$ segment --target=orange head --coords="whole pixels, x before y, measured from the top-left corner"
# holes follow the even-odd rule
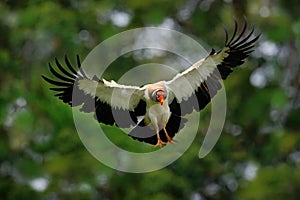
[[[161,103],[159,104],[163,105],[165,99],[166,98],[162,95],[157,98],[157,100]]]
[[[151,97],[154,101],[159,102],[162,106],[166,98],[166,92],[162,89],[156,89],[158,90],[154,90],[152,93]]]

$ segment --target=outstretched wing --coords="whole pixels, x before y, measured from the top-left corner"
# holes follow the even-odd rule
[[[100,122],[110,125],[115,124],[120,127],[129,127],[132,125],[136,125],[138,121],[137,116],[145,114],[146,110],[146,104],[144,100],[144,89],[136,86],[131,86],[121,85],[114,82],[113,81],[109,82],[104,79],[100,80],[96,78],[90,79],[80,67],[81,67],[79,56],[77,56],[77,70],[73,67],[67,57],[65,55],[65,61],[66,67],[62,66],[57,59],[55,59],[56,69],[49,63],[49,69],[56,78],[56,81],[45,76],[42,76],[44,80],[53,85],[50,89],[58,92],[54,95],[71,106],[77,106],[82,105],[81,111],[86,112],[95,112],[95,118]]]
[[[107,81],[104,79],[96,81],[97,80],[92,80],[85,78],[78,80],[78,88],[84,92],[84,93],[89,95],[100,100],[105,103],[109,104],[112,108],[116,109],[120,109],[133,111],[136,107],[141,99],[143,99],[144,93],[144,88],[136,87],[138,86],[133,86],[121,85],[113,81]]]
[[[253,37],[254,29],[253,27],[248,33],[247,28],[247,21],[238,35],[238,25],[235,19],[235,28],[232,36],[230,40],[228,40],[228,32],[225,28],[226,39],[224,48],[217,52],[213,49],[207,57],[197,62],[181,73],[177,75],[171,80],[167,82],[167,86],[174,96],[175,98],[170,105],[171,110],[176,113],[182,115],[190,113],[194,110],[198,111],[204,108],[210,101],[212,97],[214,97],[218,90],[221,89],[220,79],[226,79],[233,70],[232,69],[244,63],[245,60],[253,50],[254,44],[258,39],[260,35]]]

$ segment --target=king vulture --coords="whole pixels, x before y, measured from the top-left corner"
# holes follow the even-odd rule
[[[58,92],[54,95],[71,106],[77,106],[82,105],[81,111],[86,112],[94,112],[94,117],[99,123],[103,123],[109,125],[115,125],[121,128],[131,127],[132,129],[129,134],[132,138],[160,147],[164,144],[169,143],[174,143],[173,138],[178,131],[183,127],[187,120],[183,116],[194,111],[199,111],[207,105],[221,87],[220,80],[225,80],[234,68],[244,63],[249,54],[253,51],[254,43],[258,40],[259,36],[253,37],[254,29],[247,31],[247,23],[246,21],[239,34],[238,25],[235,19],[235,27],[232,37],[228,39],[228,32],[225,28],[225,47],[216,52],[213,48],[207,57],[200,60],[192,65],[181,73],[179,73],[170,80],[164,80],[139,87],[139,86],[124,85],[116,83],[115,81],[88,77],[81,68],[79,56],[77,54],[77,65],[75,69],[65,55],[65,66],[64,68],[55,57],[56,69],[49,63],[50,70],[57,79],[51,79],[45,76],[41,77],[53,86],[49,89]],[[76,90],[76,98],[72,98],[72,93]],[[120,120],[116,120],[114,116],[118,116]],[[114,93],[113,100],[111,94]],[[193,101],[193,98],[197,100],[197,102]]]

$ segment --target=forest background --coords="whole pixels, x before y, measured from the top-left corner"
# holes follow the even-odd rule
[[[101,1],[59,0],[50,1],[33,0],[11,1],[0,1],[0,88],[0,193],[1,199],[46,199],[50,200],[61,199],[153,199],[165,199],[215,200],[220,199],[263,200],[300,199],[300,68],[299,63],[300,49],[300,3],[296,0],[154,0],[149,1],[133,0],[124,1],[116,0],[105,0]],[[141,174],[119,172],[104,165],[90,154],[80,140],[73,122],[72,109],[55,98],[45,82],[41,78],[41,74],[50,75],[47,64],[56,57],[61,61],[66,53],[74,64],[77,53],[83,60],[93,48],[106,39],[123,31],[143,27],[165,27],[177,30],[195,39],[209,51],[212,47],[216,49],[221,48],[225,39],[223,25],[227,26],[230,31],[233,27],[233,16],[242,24],[245,17],[251,25],[255,25],[255,34],[262,34],[254,51],[244,65],[233,73],[225,82],[227,101],[227,111],[225,125],[220,138],[214,148],[206,157],[199,159],[198,152],[210,118],[209,107],[202,112],[199,131],[193,143],[180,158],[167,167],[153,172]],[[111,64],[127,70],[144,62],[164,62],[164,56],[140,58],[128,56]],[[116,128],[109,137],[126,147],[140,144],[129,137],[123,137]],[[120,72],[116,70],[112,74]]]

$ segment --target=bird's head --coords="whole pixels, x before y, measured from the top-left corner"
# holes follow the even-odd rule
[[[163,89],[158,89],[154,90],[151,94],[151,99],[154,101],[159,102],[162,106],[164,102],[167,97],[167,94],[165,90]]]

